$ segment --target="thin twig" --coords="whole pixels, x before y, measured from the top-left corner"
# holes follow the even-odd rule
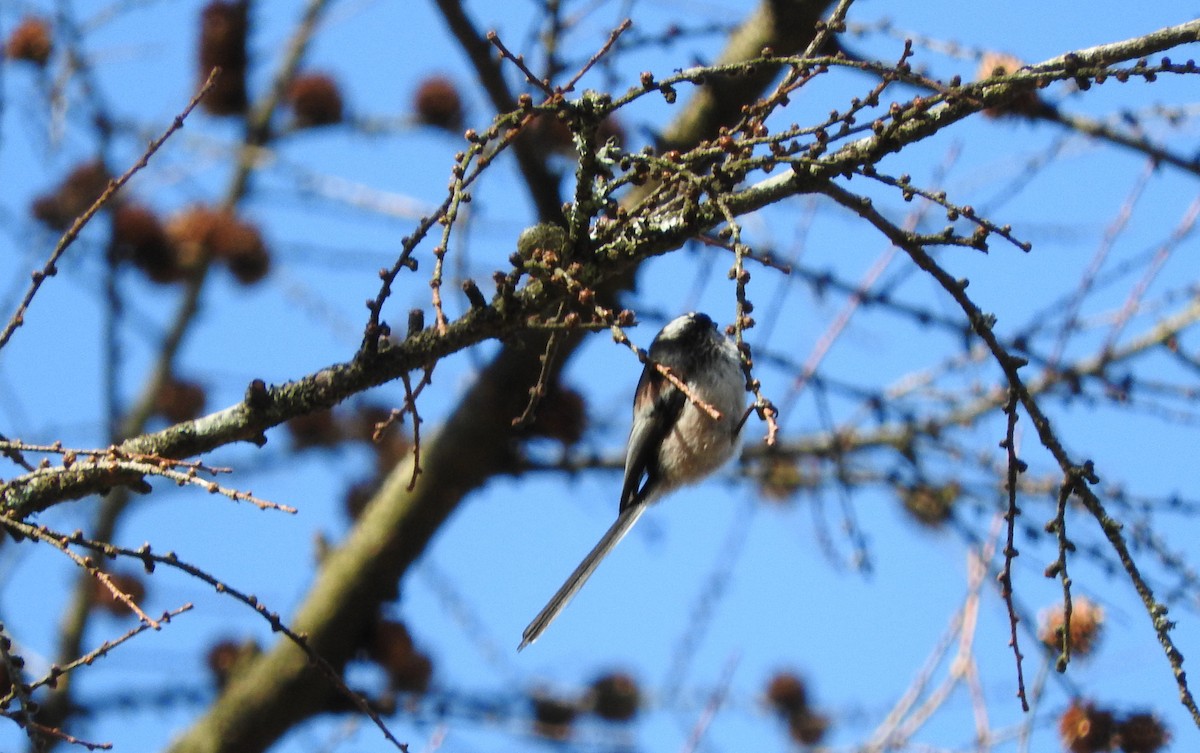
[[[524,427],[529,425],[534,421],[537,407],[541,400],[546,394],[549,386],[548,382],[554,370],[555,360],[564,335],[560,331],[550,333],[543,352],[540,356],[541,368],[535,384],[529,388],[529,398],[524,409],[520,415],[512,420],[512,426],[517,427]],[[565,306],[560,306],[556,319],[561,318]]]
[[[8,343],[16,329],[23,325],[26,311],[45,280],[57,274],[57,262],[91,219],[134,175],[148,164],[149,160],[174,133],[183,127],[184,121],[213,86],[220,73],[220,68],[214,68],[206,82],[161,136],[151,142],[138,160],[120,177],[110,180],[101,195],[80,215],[60,238],[43,268],[32,273],[32,281],[19,305],[0,335],[0,350]]]
[[[529,83],[539,88],[548,97],[554,97],[556,92],[549,82],[538,77],[526,64],[523,56],[514,54],[508,50],[496,32],[493,30],[486,33],[486,40],[493,45],[504,58],[512,62],[524,75]]]
[[[1077,331],[1079,312],[1086,296],[1091,293],[1095,285],[1096,278],[1120,234],[1124,231],[1133,215],[1134,208],[1149,183],[1151,177],[1157,174],[1157,162],[1148,161],[1111,223],[1106,227],[1100,244],[1069,300],[1063,318],[1063,324],[1049,359],[1050,365],[1056,368],[1066,349],[1069,338]]]
[[[1153,258],[1146,268],[1141,278],[1132,288],[1115,322],[1106,339],[1103,350],[1106,354],[1113,350],[1128,320],[1138,309],[1145,293],[1170,256],[1193,231],[1200,216],[1200,196],[1192,201],[1180,222],[1171,235],[1156,251]]]
[[[121,636],[115,639],[103,642],[100,646],[82,655],[73,661],[61,666],[56,664],[51,666],[50,671],[44,676],[28,685],[29,689],[33,690],[43,686],[52,686],[63,675],[82,666],[91,666],[98,659],[105,657],[114,649],[138,635],[152,628],[148,623],[140,623]],[[160,624],[166,624],[176,617],[194,608],[194,604],[188,603],[173,610],[165,611],[159,619]],[[10,691],[8,695],[0,697],[0,707],[12,697],[14,691]]]
[[[1063,595],[1063,619],[1060,638],[1061,651],[1055,665],[1058,672],[1065,672],[1071,657],[1071,634],[1070,630],[1073,608],[1071,589],[1072,582],[1069,576],[1067,563],[1068,552],[1074,548],[1067,536],[1066,519],[1067,504],[1072,493],[1081,480],[1078,475],[1068,474],[1064,479],[1059,490],[1055,517],[1047,527],[1055,534],[1058,546],[1058,558],[1047,570],[1047,575],[1058,577],[1062,585]]]
[[[0,524],[31,539],[47,543],[61,552],[69,558],[92,578],[101,583],[112,595],[116,600],[122,603],[134,613],[143,624],[155,630],[161,630],[161,623],[145,614],[131,597],[114,584],[110,576],[96,565],[92,558],[81,556],[70,549],[70,544],[78,543],[75,539],[50,533],[43,527],[36,527],[14,519],[7,515],[0,515]]]
[[[626,18],[611,32],[607,40],[566,84],[561,90],[566,91],[573,91],[575,86],[584,75],[611,50],[621,35],[633,25],[631,19]]]
[[[278,613],[270,610],[254,596],[231,586],[200,568],[180,560],[173,551],[162,555],[152,552],[150,545],[146,544],[135,550],[85,538],[79,533],[68,537],[52,531],[43,525],[35,526],[0,514],[0,525],[29,538],[47,542],[63,551],[69,552],[68,545],[74,545],[91,549],[108,557],[122,556],[138,560],[150,571],[157,564],[179,570],[211,586],[217,593],[227,595],[250,607],[269,623],[273,631],[281,633],[302,651],[331,685],[374,722],[389,742],[400,751],[407,750],[406,746],[396,739],[388,726],[366,698],[349,687],[336,669],[310,646],[304,636],[298,634],[286,625]],[[146,617],[148,624],[157,629],[161,624]]]
[[[1122,532],[1122,524],[1109,516],[1103,504],[1089,486],[1099,481],[1090,461],[1076,463],[1069,455],[1054,431],[1050,421],[1024,383],[1018,370],[1026,364],[1024,359],[1014,356],[1002,345],[992,329],[993,319],[980,310],[965,292],[966,283],[956,279],[936,263],[928,253],[907,234],[876,211],[869,202],[833,184],[827,184],[821,191],[868,221],[904,250],[920,268],[932,276],[963,310],[975,334],[983,340],[1004,372],[1006,378],[1034,425],[1041,443],[1052,455],[1064,473],[1078,474],[1082,480],[1074,491],[1099,525],[1135,589],[1152,621],[1155,633],[1174,673],[1182,704],[1187,708],[1195,724],[1200,728],[1200,712],[1183,669],[1183,656],[1169,634],[1175,624],[1166,617],[1169,608],[1157,599],[1130,552]]]
[[[412,446],[413,468],[407,490],[411,492],[415,489],[421,470],[421,444],[420,427],[422,420],[418,411],[416,401],[417,395],[422,387],[430,382],[429,378],[433,368],[429,368],[424,371],[424,376],[416,391],[412,388],[411,379],[407,373],[402,375],[401,380],[405,390],[405,405],[401,412],[408,411],[412,417],[412,427],[413,441]]]
[[[1016,426],[1019,416],[1017,411],[1018,393],[1014,387],[1010,387],[1008,403],[1005,407],[1006,421],[1006,433],[1001,445],[1006,452],[1006,478],[1007,508],[1004,515],[1006,526],[1006,540],[1003,552],[1004,562],[998,581],[1008,614],[1010,629],[1010,644],[1016,661],[1017,695],[1025,712],[1030,710],[1024,681],[1023,656],[1020,650],[1017,629],[1019,620],[1013,600],[1012,564],[1018,553],[1014,543],[1016,520],[1020,513],[1017,503],[1017,482],[1019,474],[1026,465],[1017,457],[1016,442]]]
[[[43,736],[57,739],[67,743],[80,746],[89,751],[113,749],[113,745],[109,743],[98,743],[89,741],[73,736],[59,728],[42,724],[26,716],[21,712],[14,712],[0,708],[0,716],[11,719],[25,729],[32,736],[33,731]]]
[[[614,341],[630,348],[638,358],[641,363],[651,366],[686,396],[688,400],[714,420],[719,421],[723,415],[713,406],[700,398],[667,366],[651,360],[648,353],[631,342],[619,325],[612,323],[610,327]]]
[[[733,678],[734,673],[740,660],[740,655],[735,653],[727,661],[717,685],[692,729],[687,741],[681,749],[681,753],[695,753],[702,745],[705,734],[723,705]]]

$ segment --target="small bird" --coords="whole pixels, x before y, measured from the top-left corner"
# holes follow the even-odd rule
[[[600,562],[629,531],[652,502],[682,485],[697,482],[726,463],[737,449],[739,431],[745,416],[744,382],[738,348],[717,329],[712,319],[702,313],[687,313],[671,321],[656,335],[649,350],[649,359],[639,381],[633,403],[633,421],[628,443],[618,518],[523,633],[518,651],[535,642],[594,572]],[[655,364],[666,367],[690,392],[691,398],[665,377]],[[707,408],[713,408],[720,416],[714,419]]]

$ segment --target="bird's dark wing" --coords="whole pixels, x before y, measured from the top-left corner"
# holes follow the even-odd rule
[[[628,441],[624,480],[621,496],[620,511],[624,512],[628,508],[642,501],[657,469],[657,453],[667,435],[676,422],[686,403],[686,396],[666,379],[652,364],[647,364],[641,376],[635,395],[634,411],[635,421]],[[636,417],[642,413],[648,404],[650,409],[647,419],[639,422]]]

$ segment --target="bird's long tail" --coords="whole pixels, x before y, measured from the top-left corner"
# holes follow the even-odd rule
[[[625,536],[647,508],[647,504],[637,504],[625,509],[596,545],[571,574],[546,605],[525,629],[518,651],[537,640],[591,576],[599,564]]]

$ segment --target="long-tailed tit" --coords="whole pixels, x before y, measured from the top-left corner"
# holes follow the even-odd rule
[[[688,313],[668,323],[654,339],[634,397],[632,429],[629,435],[619,517],[525,630],[519,650],[534,642],[560,613],[617,543],[625,536],[651,503],[682,485],[697,482],[727,462],[736,449],[745,406],[744,385],[738,350],[704,313]],[[656,364],[666,367],[692,393],[690,398],[659,371]],[[720,414],[714,419],[709,408]]]

